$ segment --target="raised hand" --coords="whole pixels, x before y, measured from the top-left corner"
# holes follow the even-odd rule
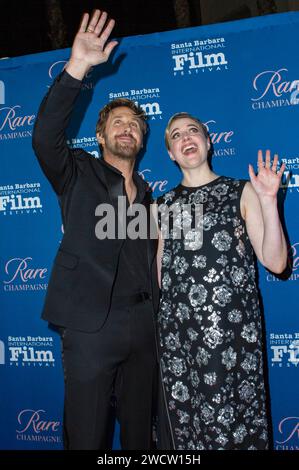
[[[115,46],[118,44],[117,41],[113,41],[107,42],[115,24],[115,20],[111,19],[107,22],[107,13],[96,9],[90,19],[88,13],[84,13],[80,26],[73,43],[70,60],[66,68],[67,71],[76,78],[82,79],[85,73],[93,66],[106,62]]]
[[[266,152],[265,163],[263,159],[263,154],[260,149],[258,152],[258,172],[256,176],[252,165],[249,165],[249,174],[252,185],[255,191],[259,197],[276,197],[277,193],[279,189],[282,175],[285,169],[285,164],[282,164],[278,172],[277,170],[278,160],[278,156],[279,155],[275,154],[271,167],[271,161],[270,152],[268,149]]]

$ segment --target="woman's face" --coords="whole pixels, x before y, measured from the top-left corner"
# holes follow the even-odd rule
[[[179,118],[173,122],[170,127],[168,136],[169,148],[169,154],[171,159],[177,162],[182,169],[188,169],[195,168],[202,165],[203,163],[207,161],[208,152],[210,148],[210,142],[209,138],[205,136],[201,126],[190,118]]]

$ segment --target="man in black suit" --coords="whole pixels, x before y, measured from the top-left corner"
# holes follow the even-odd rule
[[[41,104],[34,129],[33,146],[43,171],[50,182],[59,199],[64,227],[64,236],[55,259],[42,317],[58,327],[62,337],[65,384],[64,439],[66,449],[107,449],[108,444],[111,397],[115,395],[122,449],[150,449],[152,444],[152,421],[155,396],[157,365],[155,331],[155,314],[158,302],[158,289],[155,258],[157,241],[149,238],[131,238],[100,239],[96,228],[98,204],[108,204],[115,209],[116,221],[124,218],[118,211],[118,200],[122,195],[129,209],[133,202],[145,206],[148,222],[150,217],[151,192],[148,186],[134,170],[135,160],[140,150],[147,127],[144,112],[129,100],[116,100],[107,104],[100,113],[96,135],[102,151],[102,159],[96,159],[81,149],[72,150],[67,146],[65,133],[83,79],[90,67],[106,62],[117,43],[113,41],[107,42],[114,25],[114,20],[107,21],[107,13],[96,10],[92,16],[84,15],[72,47],[71,57],[65,69],[57,78]],[[128,215],[125,224],[131,221]]]

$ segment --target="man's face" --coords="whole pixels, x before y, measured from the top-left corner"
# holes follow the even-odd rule
[[[124,106],[121,106],[113,109],[109,114],[104,132],[102,136],[98,135],[98,140],[103,148],[103,155],[108,154],[124,159],[135,159],[142,146],[143,139],[143,135],[141,127],[141,120],[135,115],[131,109]]]
[[[179,118],[173,122],[169,130],[168,143],[169,141],[169,152],[170,158],[178,163],[181,168],[189,169],[198,167],[207,161],[207,156],[210,146],[209,138],[206,137],[200,125],[195,121],[189,118]]]

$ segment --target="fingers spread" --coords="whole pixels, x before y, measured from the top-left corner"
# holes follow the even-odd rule
[[[87,27],[89,16],[89,14],[88,13],[84,13],[79,27],[79,32],[85,32]]]
[[[257,177],[256,176],[253,168],[251,164],[249,164],[248,169],[249,175],[252,183],[256,181]]]
[[[266,153],[265,168],[270,168],[271,162],[270,150],[267,150]]]
[[[260,149],[258,152],[258,160],[257,165],[258,163],[258,169],[260,169],[264,167],[263,156],[262,152]]]
[[[95,10],[92,16],[89,24],[87,29],[90,31],[94,31],[97,25],[99,19],[101,15],[101,11],[99,10]]]
[[[272,171],[276,172],[277,171],[278,159],[278,155],[276,154],[275,153],[272,165]]]
[[[115,24],[115,21],[112,19],[110,19],[107,25],[102,33],[101,32],[100,38],[102,41],[103,45],[105,44],[108,39]]]
[[[284,172],[286,168],[286,164],[284,162],[281,166],[279,171],[278,172],[278,173],[281,177]]]
[[[110,42],[106,45],[106,46],[103,51],[104,53],[107,57],[107,59],[110,55],[112,51],[118,43],[117,41],[112,41]]]
[[[98,35],[100,34],[106,22],[108,16],[106,12],[103,12],[98,19],[96,24],[94,32]]]

